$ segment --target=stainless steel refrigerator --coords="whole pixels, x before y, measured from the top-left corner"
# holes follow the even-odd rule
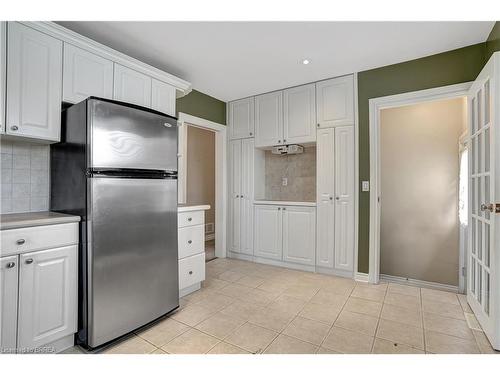
[[[82,216],[80,239],[79,266],[79,329],[76,342],[89,348],[95,348],[114,340],[168,313],[179,306],[177,232],[177,122],[175,118],[150,109],[114,101],[91,97],[64,110],[62,114],[62,127],[61,142],[51,146],[51,210]]]

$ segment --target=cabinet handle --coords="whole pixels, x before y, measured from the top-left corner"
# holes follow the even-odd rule
[[[190,216],[188,219],[189,222],[193,220],[192,219]]]
[[[14,268],[15,266],[15,262],[9,262],[6,264],[6,268],[11,269],[9,268]]]
[[[278,143],[281,143],[281,140],[278,140]]]
[[[25,239],[19,239],[15,242],[19,245],[22,245],[26,242]]]
[[[189,275],[192,275],[193,273],[193,271],[189,271]]]
[[[248,134],[251,136],[254,134],[251,132]]]
[[[245,196],[241,195],[240,198],[243,198]]]
[[[329,199],[332,200],[333,200],[333,196],[330,196]]]
[[[281,210],[281,207],[278,207],[278,210]]]
[[[320,126],[319,122],[317,125],[318,129]]]
[[[28,264],[32,264],[33,263],[33,259],[31,258],[27,259],[26,259],[25,263]]]
[[[336,199],[337,201],[341,199],[337,196],[335,199]]]
[[[192,242],[192,240],[188,240],[188,244],[191,244]]]
[[[286,143],[286,139],[285,140],[284,138],[283,143]]]
[[[283,207],[284,212],[286,209],[286,207]]]
[[[14,125],[9,128],[13,131],[17,131],[18,130],[18,126]]]

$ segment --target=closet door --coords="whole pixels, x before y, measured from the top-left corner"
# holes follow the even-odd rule
[[[277,145],[283,143],[283,95],[282,91],[279,91],[257,96],[255,98],[255,143],[256,147],[267,147]]]
[[[282,260],[282,214],[281,207],[270,205],[254,205],[255,225],[255,230],[254,253],[255,256],[277,260]]]
[[[242,144],[241,140],[229,141],[229,221],[230,225],[229,236],[229,251],[238,253],[241,252],[241,205],[242,199],[240,198],[241,192],[241,154]]]
[[[341,127],[335,129],[335,174],[336,178],[335,185],[335,268],[340,270],[353,271],[354,251],[354,145],[353,126]]]
[[[241,253],[249,255],[253,255],[253,226],[254,222],[253,211],[254,183],[254,139],[243,139],[241,142],[242,146],[241,175],[241,193],[240,197],[241,205],[241,229],[240,233],[241,243]]]
[[[284,261],[308,265],[315,265],[315,248],[316,226],[316,213],[314,207],[294,207],[291,206],[282,208],[283,212],[283,259]]]
[[[289,144],[313,142],[316,140],[315,89],[315,84],[307,84],[309,85],[299,86],[284,90],[283,94],[284,118],[284,143]]]
[[[334,232],[335,214],[334,192],[335,172],[334,156],[335,142],[334,128],[328,129],[320,129],[317,133],[317,222],[316,255],[316,265],[321,267],[334,268],[335,230]]]
[[[317,124],[319,128],[350,125],[354,125],[354,80],[353,75],[349,75],[315,83],[316,85]]]
[[[62,42],[48,35],[16,22],[8,22],[7,79],[7,110],[6,132],[10,134],[52,141],[59,141],[61,116],[62,88]]]
[[[0,22],[0,133],[5,133],[5,101],[6,79],[6,28],[7,22]]]
[[[240,139],[254,136],[254,97],[234,101],[229,103],[229,135],[230,139]]]
[[[114,92],[113,96],[115,100],[121,101],[146,107],[151,107],[151,95],[152,79],[145,75],[129,68],[120,65],[115,63],[114,68]]]

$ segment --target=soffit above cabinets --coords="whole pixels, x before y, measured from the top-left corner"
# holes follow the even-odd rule
[[[485,41],[495,23],[489,22],[59,22],[64,26],[133,57],[191,82],[194,88],[222,100],[229,101],[275,90],[419,58]],[[306,66],[302,63],[305,58],[311,61]]]

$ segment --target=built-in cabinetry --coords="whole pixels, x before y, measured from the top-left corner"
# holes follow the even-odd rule
[[[236,253],[240,253],[249,255],[253,255],[253,222],[254,174],[254,141],[251,137],[246,139],[229,141],[229,227],[229,251]]]
[[[74,344],[74,334],[77,330],[77,296],[78,228],[77,217],[70,217],[71,222],[62,224],[10,229],[1,231],[0,276],[0,294],[2,299],[0,305],[0,346],[3,352],[32,352],[46,346],[48,352],[64,350]]]
[[[354,79],[353,75],[344,76],[322,81],[316,83],[316,106],[317,124],[318,128],[341,126],[354,124]]]
[[[229,138],[233,140],[238,139],[246,138],[254,136],[254,97],[242,99],[228,103],[228,123],[230,124],[229,129]]]
[[[281,91],[260,95],[255,97],[255,147],[261,147],[272,146],[284,143],[283,132],[283,92]]]
[[[176,91],[188,92],[190,87],[189,83],[168,74],[79,35],[61,26],[48,22],[0,22],[0,49],[1,53],[0,78],[0,131],[10,137],[23,137],[50,143],[59,142],[62,102],[76,103],[92,96],[114,99],[151,108],[175,116]]]
[[[179,268],[179,295],[182,297],[201,288],[201,283],[205,278],[205,211],[211,206],[181,206],[178,210],[178,246]]]

